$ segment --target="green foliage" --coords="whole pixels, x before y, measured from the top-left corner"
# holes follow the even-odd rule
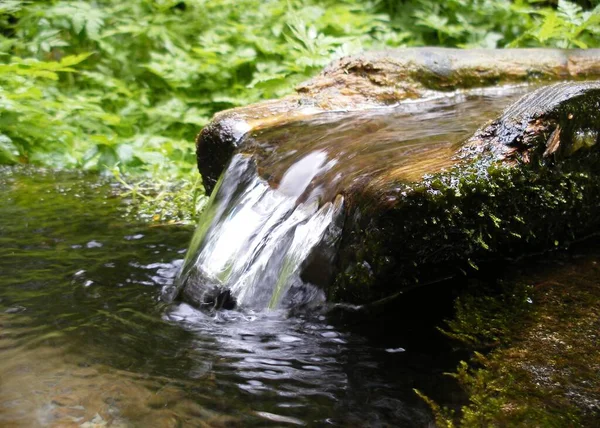
[[[384,9],[392,15],[391,27],[407,35],[407,42],[411,44],[493,48],[502,47],[524,47],[541,46],[565,48],[578,47],[599,47],[600,24],[600,6],[587,10],[575,3],[564,0],[556,2],[536,0],[451,0],[440,2],[429,0],[401,1],[397,0],[384,0]]]
[[[335,56],[356,51],[384,31],[387,17],[376,13],[372,3],[317,1],[198,0],[174,1],[133,0],[126,2],[110,0],[88,2],[55,0],[43,2],[11,1],[3,3],[0,10],[0,47],[4,54],[0,58],[0,161],[4,163],[35,163],[58,167],[77,167],[89,169],[111,169],[117,166],[124,172],[146,172],[153,176],[189,175],[194,168],[193,137],[216,111],[281,95],[292,90],[295,83],[315,73]]]
[[[558,5],[556,9],[545,9],[534,12],[542,18],[541,23],[538,19],[538,24],[525,32],[523,36],[514,41],[512,45],[516,46],[532,41],[542,43],[550,43],[562,48],[585,48],[598,46],[598,38],[600,35],[600,5],[596,6],[592,11],[584,11],[582,7],[574,3],[564,0],[559,0]]]
[[[145,174],[153,181],[175,181],[194,173],[193,137],[216,111],[291,93],[295,84],[315,74],[333,58],[368,48],[409,45],[482,46],[598,46],[600,8],[589,10],[562,0],[556,6],[532,0],[502,1],[471,0],[439,2],[431,0],[398,1],[320,0],[96,0],[92,1],[58,0],[37,1],[5,0],[0,3],[0,163],[31,163],[49,166],[107,170],[117,168],[125,175]]]
[[[446,335],[473,349],[479,349],[497,346],[506,338],[506,334],[517,320],[525,319],[532,306],[531,287],[520,284],[500,285],[494,284],[493,289],[502,289],[501,293],[493,294],[479,283],[475,290],[455,300],[455,317],[447,322],[448,330],[440,330]]]

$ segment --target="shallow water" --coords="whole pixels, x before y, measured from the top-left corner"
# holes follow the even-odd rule
[[[94,176],[66,173],[4,169],[0,171],[0,340],[0,426],[246,426],[294,425],[375,426],[425,426],[430,420],[429,411],[412,390],[416,387],[449,404],[458,398],[451,379],[441,374],[454,368],[458,359],[434,328],[450,305],[431,302],[429,316],[421,310],[394,315],[394,324],[381,320],[320,314],[287,314],[278,310],[262,313],[223,311],[212,317],[183,304],[165,305],[159,298],[161,288],[172,283],[192,233],[191,227],[172,226],[150,227],[124,216],[122,201],[110,197],[111,187]]]

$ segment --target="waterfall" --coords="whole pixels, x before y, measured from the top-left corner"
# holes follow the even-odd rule
[[[419,182],[425,174],[437,173],[453,166],[457,161],[456,152],[483,121],[497,116],[511,100],[520,95],[523,89],[516,87],[467,96],[460,93],[438,99],[364,111],[321,114],[252,129],[242,122],[227,123],[225,134],[238,141],[235,154],[222,174],[202,215],[179,277],[174,286],[163,292],[164,299],[169,302],[181,294],[185,300],[196,306],[207,308],[241,307],[256,310],[295,307],[322,303],[325,298],[325,291],[332,283],[345,215],[356,210],[357,200],[380,201],[383,208],[392,199],[380,200],[381,195],[393,194],[400,183]]]
[[[321,202],[318,190],[309,188],[313,179],[331,168],[336,162],[328,161],[325,151],[314,151],[294,163],[284,174],[277,188],[273,187],[257,173],[255,162],[251,156],[240,154],[235,155],[217,185],[198,225],[178,280],[173,288],[164,291],[165,300],[171,300],[181,292],[187,300],[201,307],[235,306],[254,310],[273,309],[320,303],[326,299],[322,288],[331,277],[333,260],[341,233],[343,218],[343,196],[338,196],[332,201]]]

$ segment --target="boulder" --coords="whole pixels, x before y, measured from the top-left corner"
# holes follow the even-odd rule
[[[306,118],[324,112],[361,110],[393,105],[403,101],[433,98],[447,95],[450,91],[518,84],[536,84],[561,80],[580,80],[600,75],[600,49],[580,50],[534,49],[505,49],[501,50],[479,49],[466,50],[445,48],[403,48],[374,52],[368,52],[355,56],[344,57],[331,63],[316,77],[298,86],[295,94],[278,100],[267,101],[218,113],[209,124],[201,131],[196,140],[198,167],[202,175],[205,189],[210,194],[226,164],[240,144],[241,137],[250,131]]]
[[[205,181],[214,180],[235,152],[235,163],[246,165],[238,183],[232,170],[219,188],[187,258],[184,274],[170,297],[182,294],[196,305],[215,305],[223,295],[233,308],[238,297],[247,302],[297,302],[306,303],[307,298],[359,304],[380,304],[420,285],[439,281],[490,264],[566,246],[597,232],[600,227],[600,154],[596,147],[600,130],[600,81],[574,81],[543,86],[548,79],[584,77],[600,73],[598,51],[529,50],[527,56],[511,50],[497,52],[426,49],[364,55],[370,60],[342,59],[326,69],[320,77],[300,87],[299,95],[220,113],[198,138],[199,165]],[[303,211],[307,220],[298,220],[300,226],[321,219],[323,238],[300,239],[292,226],[283,241],[300,244],[296,253],[306,258],[289,264],[289,257],[272,242],[270,252],[283,260],[270,271],[263,267],[272,260],[261,253],[264,247],[251,232],[244,239],[254,242],[247,264],[260,259],[261,280],[252,282],[251,293],[243,288],[251,271],[232,255],[224,252],[223,269],[206,276],[212,267],[203,238],[211,236],[213,247],[226,249],[215,230],[235,215],[235,200],[241,201],[252,216],[263,215],[260,204],[247,205],[246,189],[259,189],[260,200],[269,201],[271,210],[282,215],[280,223],[264,218],[261,224],[271,221],[275,231]],[[383,64],[373,70],[405,81],[386,80],[376,84],[348,64]],[[364,81],[344,89],[343,73],[333,79],[339,66],[358,72],[349,82]],[[388,91],[391,97],[369,96],[368,85]],[[255,291],[267,281],[273,282],[276,292]],[[487,89],[478,86],[525,81],[526,85],[491,86]],[[208,266],[195,266],[201,249]],[[237,279],[230,290],[226,284],[233,271]],[[406,102],[408,96],[424,97],[415,102]],[[300,252],[302,242],[311,244]]]
[[[417,285],[434,282],[473,269],[484,263],[499,262],[565,246],[600,231],[600,153],[596,147],[600,128],[600,82],[559,83],[541,88],[525,96],[505,110],[500,117],[475,132],[455,154],[455,165],[412,182],[392,180],[365,188],[349,214],[342,237],[338,261],[338,276],[329,291],[329,299],[357,303],[372,302],[395,295]]]

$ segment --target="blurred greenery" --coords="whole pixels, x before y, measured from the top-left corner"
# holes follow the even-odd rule
[[[58,168],[79,168],[112,171],[119,180],[130,183],[179,183],[195,187],[193,140],[200,128],[219,110],[291,93],[295,84],[317,73],[329,60],[365,49],[402,46],[436,45],[466,47],[518,47],[522,46],[589,47],[600,46],[600,8],[595,0],[582,2],[523,0],[508,1],[492,0],[366,0],[132,0],[48,1],[4,0],[0,3],[0,164],[29,163]]]

